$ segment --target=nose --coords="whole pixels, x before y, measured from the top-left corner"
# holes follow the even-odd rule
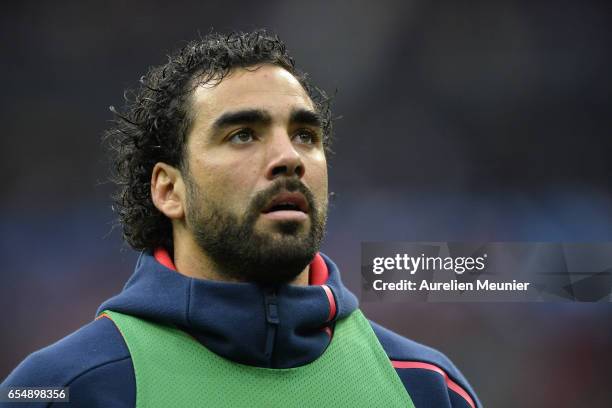
[[[268,162],[265,174],[267,179],[272,180],[280,176],[284,176],[291,177],[296,176],[301,179],[305,172],[304,164],[301,155],[296,149],[287,131],[283,130],[281,131],[276,131],[274,135],[269,139],[268,154]]]

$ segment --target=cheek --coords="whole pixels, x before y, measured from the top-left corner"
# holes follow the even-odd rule
[[[308,185],[314,193],[316,198],[322,203],[327,205],[328,187],[328,175],[326,162],[324,158],[321,158],[312,162],[308,171],[308,168],[305,177]]]
[[[208,160],[205,165],[202,163],[199,168],[202,175],[203,186],[210,194],[219,203],[225,208],[230,208],[243,209],[246,205],[250,194],[257,179],[257,175],[255,170],[255,166],[247,160],[241,160],[234,162],[228,161],[222,162],[218,160]]]

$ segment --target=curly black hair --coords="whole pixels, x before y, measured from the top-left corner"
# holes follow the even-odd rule
[[[234,68],[251,66],[268,63],[282,67],[295,76],[312,100],[322,120],[324,147],[329,150],[332,131],[330,100],[324,92],[310,83],[306,75],[295,68],[294,60],[289,55],[283,42],[275,35],[270,35],[264,29],[251,32],[234,32],[228,35],[213,33],[191,42],[168,57],[168,63],[151,68],[140,80],[139,88],[125,93],[126,106],[122,112],[110,107],[115,116],[114,125],[104,135],[111,154],[112,168],[111,181],[117,185],[117,190],[113,197],[115,211],[123,228],[124,239],[134,250],[152,250],[161,246],[172,250],[172,228],[170,220],[155,207],[151,199],[150,184],[152,169],[156,163],[162,162],[184,169],[183,159],[186,137],[192,124],[189,112],[189,95],[200,83],[218,83]]]

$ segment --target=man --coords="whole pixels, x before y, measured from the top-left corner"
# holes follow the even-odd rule
[[[6,387],[47,386],[69,387],[72,406],[94,407],[171,406],[360,406],[473,407],[481,406],[467,381],[445,356],[364,319],[354,295],[343,286],[335,263],[318,251],[325,229],[328,199],[326,152],[332,132],[328,99],[297,70],[280,40],[261,31],[224,36],[213,34],[189,44],[171,57],[166,65],[152,69],[141,81],[142,86],[123,113],[117,112],[117,124],[109,133],[115,164],[116,206],[128,244],[142,252],[133,275],[121,293],[100,305],[96,320],[58,342],[27,357],[2,384]]]

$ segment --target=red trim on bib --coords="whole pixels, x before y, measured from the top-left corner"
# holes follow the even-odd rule
[[[445,371],[439,367],[432,364],[420,362],[410,361],[401,361],[391,360],[392,365],[394,368],[407,369],[423,369],[432,371],[437,373],[443,376],[446,382],[448,388],[456,393],[464,399],[468,404],[471,408],[475,408],[475,405],[472,399],[466,391],[460,386],[449,378]]]
[[[111,316],[110,316],[106,313],[102,313],[94,320],[97,320],[102,318],[106,318],[110,320],[115,326],[121,335],[124,341],[127,344],[125,337],[122,331],[121,330],[113,320]]]

